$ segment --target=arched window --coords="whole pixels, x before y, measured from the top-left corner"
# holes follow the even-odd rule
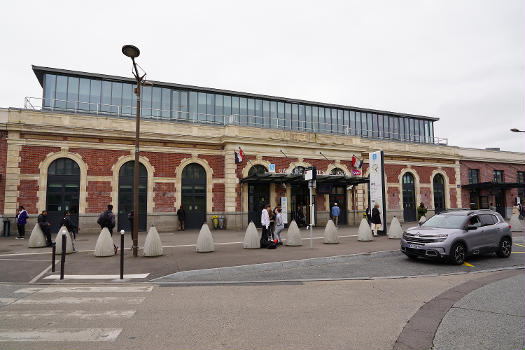
[[[416,214],[415,191],[415,184],[414,177],[409,171],[403,175],[402,180],[403,209],[403,213],[405,222],[416,221]]]
[[[343,176],[345,175],[345,172],[340,168],[335,168],[330,171],[330,175],[334,175]]]
[[[255,165],[251,167],[248,173],[248,176],[257,175],[262,175],[268,171],[265,166],[261,165]]]
[[[138,224],[139,230],[146,230],[147,226],[147,190],[148,176],[146,167],[143,164],[139,163],[139,208],[138,212],[133,208],[134,178],[134,161],[129,161],[124,163],[119,170],[119,181],[118,204],[118,230],[132,231],[131,223],[128,218],[128,215],[133,209],[134,213],[134,218],[138,218]]]
[[[445,209],[445,188],[444,183],[445,185],[444,177],[440,174],[436,174],[433,179],[433,183],[434,201],[435,214],[438,214]]]
[[[305,170],[305,167],[301,166],[299,166],[295,167],[292,171],[292,175],[303,175]]]
[[[200,228],[205,221],[206,223],[206,200],[207,182],[205,169],[199,164],[195,163],[190,163],[182,171],[181,183],[182,191],[181,203],[186,213],[185,220],[185,228]]]
[[[69,158],[58,158],[49,165],[48,170],[46,201],[46,208],[50,222],[52,223],[51,232],[57,232],[59,228],[59,222],[67,209],[71,214],[71,218],[78,223],[79,196],[80,192],[80,170],[78,164],[73,160]]]

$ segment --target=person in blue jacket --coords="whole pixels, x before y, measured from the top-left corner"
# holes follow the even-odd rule
[[[18,232],[18,237],[17,235],[16,239],[24,239],[25,237],[25,226],[27,222],[27,219],[28,215],[26,211],[22,205],[20,205],[19,208],[18,212],[16,216]]]
[[[338,218],[340,214],[340,208],[339,208],[337,203],[334,203],[334,204],[331,209],[331,213],[332,219],[335,225],[338,226]]]

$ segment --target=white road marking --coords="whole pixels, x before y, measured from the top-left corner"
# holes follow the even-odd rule
[[[85,320],[90,320],[100,318],[115,318],[119,319],[124,318],[130,318],[137,312],[134,310],[123,310],[119,311],[115,310],[96,312],[92,312],[81,310],[72,311],[60,310],[53,311],[19,311],[15,312],[11,311],[0,311],[0,319],[4,320],[13,319],[31,319],[33,320],[41,318],[52,318],[56,319],[63,318],[75,318]]]
[[[43,305],[66,304],[81,304],[85,303],[98,304],[107,304],[111,303],[128,304],[139,304],[144,301],[145,297],[57,297],[59,298],[48,299],[44,299],[24,298],[16,300],[13,304],[18,305]]]
[[[50,265],[40,273],[32,279],[29,283],[32,284],[36,282],[37,281],[52,268],[52,264]],[[59,260],[55,261],[55,265],[57,265],[59,261],[57,261]]]
[[[115,341],[121,332],[122,328],[70,328],[72,329],[66,328],[62,329],[39,329],[17,330],[0,329],[0,342],[43,342],[47,341],[62,342],[75,342],[108,341]]]
[[[0,304],[8,304],[12,303],[18,299],[14,298],[0,298]]]
[[[96,280],[115,279],[119,279],[121,275],[65,275],[63,279],[89,280]],[[143,279],[148,277],[149,273],[144,274],[124,274],[124,279]],[[43,278],[48,279],[56,280],[60,279],[60,275],[50,275]]]
[[[82,286],[72,286],[70,287],[32,287],[20,289],[14,292],[17,293],[83,293],[132,293],[151,292],[154,286],[96,286],[92,287]]]

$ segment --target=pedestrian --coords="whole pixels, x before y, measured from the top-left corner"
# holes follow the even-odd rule
[[[74,253],[78,251],[75,247],[76,234],[78,229],[76,225],[73,222],[71,218],[69,210],[64,211],[64,217],[62,218],[60,222],[60,226],[65,226],[69,233],[72,239],[72,244]]]
[[[179,209],[178,209],[176,214],[177,214],[179,226],[179,231],[184,231],[185,217],[185,211],[182,205],[181,204]]]
[[[43,210],[37,219],[38,224],[44,234],[46,238],[46,246],[48,247],[52,246],[51,234],[50,229],[51,224],[48,220],[47,211]]]
[[[427,210],[424,205],[422,201],[417,209],[417,221],[419,221],[423,215],[424,217],[427,212]]]
[[[373,235],[376,236],[378,236],[378,231],[379,227],[381,224],[381,220],[379,208],[379,204],[375,203],[374,207],[372,210],[371,220],[372,224]]]
[[[304,213],[303,208],[301,204],[299,204],[296,211],[296,222],[299,228],[302,227],[306,226],[305,216]]]
[[[371,215],[369,206],[368,205],[365,211],[364,215],[366,218],[369,225],[371,224]]]
[[[277,239],[277,245],[283,245],[280,233],[284,228],[284,221],[282,215],[282,208],[278,206],[275,211],[276,211],[275,221],[275,225],[274,238]]]
[[[22,205],[20,205],[16,216],[18,235],[15,239],[25,239],[25,226],[27,222],[27,219],[28,215],[26,211]]]
[[[134,219],[134,212],[132,209],[128,214],[128,220],[130,227],[129,225],[129,230],[132,236],[133,231]]]
[[[105,226],[109,231],[109,232],[112,237],[114,226],[115,228],[115,217],[112,211],[113,207],[111,204],[108,204],[107,209],[99,215],[97,222],[100,226],[102,230]],[[117,246],[114,244],[114,250],[116,256],[118,250]]]
[[[270,208],[269,213],[270,222],[269,231],[269,235],[270,239],[274,240],[275,222],[275,215],[274,211]]]
[[[519,219],[522,220],[524,219],[524,207],[522,203],[520,202],[518,203],[519,209]]]
[[[496,206],[495,208],[492,202],[489,204],[489,209],[492,211],[496,211]]]
[[[261,236],[260,243],[261,248],[267,248],[269,244],[269,233],[270,219],[269,215],[270,207],[271,209],[270,204],[266,204],[264,208],[262,209],[261,214],[261,218],[262,232]]]
[[[338,218],[340,214],[340,209],[338,206],[337,202],[332,206],[331,211],[331,213],[332,219],[336,227],[337,225],[338,227]]]

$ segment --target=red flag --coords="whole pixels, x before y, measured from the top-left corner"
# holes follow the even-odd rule
[[[352,158],[352,166],[355,167],[357,159],[355,155],[353,155]]]

